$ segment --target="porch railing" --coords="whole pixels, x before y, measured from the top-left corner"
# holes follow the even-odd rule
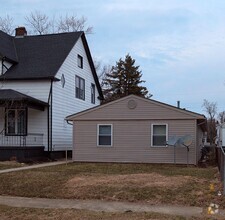
[[[223,147],[219,147],[218,146],[217,151],[218,167],[219,169],[221,180],[223,184],[223,195],[225,195],[225,154],[224,149]]]
[[[28,133],[27,136],[5,136],[3,131],[0,136],[0,145],[3,146],[16,146],[14,147],[21,146],[43,146],[43,134],[35,133]]]

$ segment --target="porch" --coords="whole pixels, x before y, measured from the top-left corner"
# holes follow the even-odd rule
[[[5,136],[3,131],[0,136],[0,161],[2,161],[14,159],[20,161],[22,161],[33,158],[42,157],[44,156],[43,134],[33,133],[28,133],[27,136]]]
[[[47,130],[48,120],[47,115],[48,103],[39,100],[21,93],[14,90],[7,89],[5,90],[0,90],[0,156],[0,160],[8,160],[13,158],[17,160],[23,160],[27,158],[40,157],[44,156],[44,146],[46,146],[47,140]]]
[[[17,136],[9,135],[11,136],[6,136],[3,131],[0,135],[0,147],[26,147],[28,146],[33,147],[44,146],[43,141],[44,134],[33,133],[29,133],[25,136],[26,135],[22,136],[16,135]]]

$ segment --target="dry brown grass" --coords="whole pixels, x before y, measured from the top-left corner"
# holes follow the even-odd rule
[[[217,196],[216,193],[221,187],[218,177],[218,173],[217,168],[213,167],[204,168],[180,166],[141,164],[112,164],[80,163],[72,163],[72,164],[49,167],[12,173],[1,174],[0,189],[0,195],[6,195],[32,197],[55,198],[88,199],[96,199],[116,201],[145,202],[152,204],[174,204],[206,207],[212,202],[219,204],[221,207],[225,207],[225,202],[222,198]],[[209,184],[215,183],[216,192],[209,192]]]
[[[32,219],[33,220],[66,220],[70,219],[77,220],[115,220],[187,220],[204,220],[223,219],[221,218],[216,218],[207,216],[187,218],[179,216],[166,215],[162,214],[154,213],[134,213],[130,212],[122,213],[114,213],[96,212],[83,210],[65,209],[44,209],[22,208],[12,208],[5,206],[0,206],[0,220],[28,220]]]
[[[0,161],[0,170],[4,169],[8,169],[13,168],[25,166],[25,164],[21,163],[18,162],[13,160],[14,161]]]
[[[82,187],[99,186],[103,185],[112,186],[119,186],[123,183],[123,186],[131,186],[152,187],[164,187],[168,188],[173,187],[177,187],[188,182],[188,180],[189,182],[191,177],[187,176],[174,176],[170,177],[161,175],[156,173],[142,173],[140,174],[116,175],[98,176],[100,177],[92,176],[78,176],[71,179],[66,183],[66,186],[71,189],[75,189],[78,187]]]

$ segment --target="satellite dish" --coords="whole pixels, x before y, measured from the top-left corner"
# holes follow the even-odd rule
[[[187,147],[189,147],[192,143],[192,137],[189,135],[187,135],[183,137],[183,145]]]
[[[181,137],[179,138],[178,139],[174,146],[177,147],[184,147],[183,142],[183,138]]]
[[[190,135],[186,135],[186,136],[179,137],[173,136],[170,137],[167,143],[168,146],[174,146],[174,163],[176,163],[176,152],[175,148],[178,147],[186,147],[187,151],[187,164],[189,164],[188,151],[189,153],[189,147],[192,143],[192,137]]]
[[[167,145],[172,146],[174,146],[179,138],[176,136],[172,136],[168,139],[167,144]]]

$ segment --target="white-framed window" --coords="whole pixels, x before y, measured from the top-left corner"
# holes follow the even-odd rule
[[[151,146],[166,146],[168,139],[168,124],[152,124],[151,127]]]
[[[81,100],[85,100],[85,80],[82,78],[78,76],[76,76],[75,79],[75,83],[76,91],[75,89],[76,97],[76,98],[83,99]]]
[[[94,104],[95,104],[95,84],[92,83],[91,86],[91,103]]]
[[[20,136],[27,135],[27,109],[6,109],[5,120],[5,127],[6,135],[16,135]]]
[[[105,146],[109,147],[112,146],[113,127],[112,124],[98,124],[97,127],[98,132],[97,133],[97,146]]]
[[[83,57],[82,56],[78,54],[77,59],[77,63],[78,67],[83,69]]]

